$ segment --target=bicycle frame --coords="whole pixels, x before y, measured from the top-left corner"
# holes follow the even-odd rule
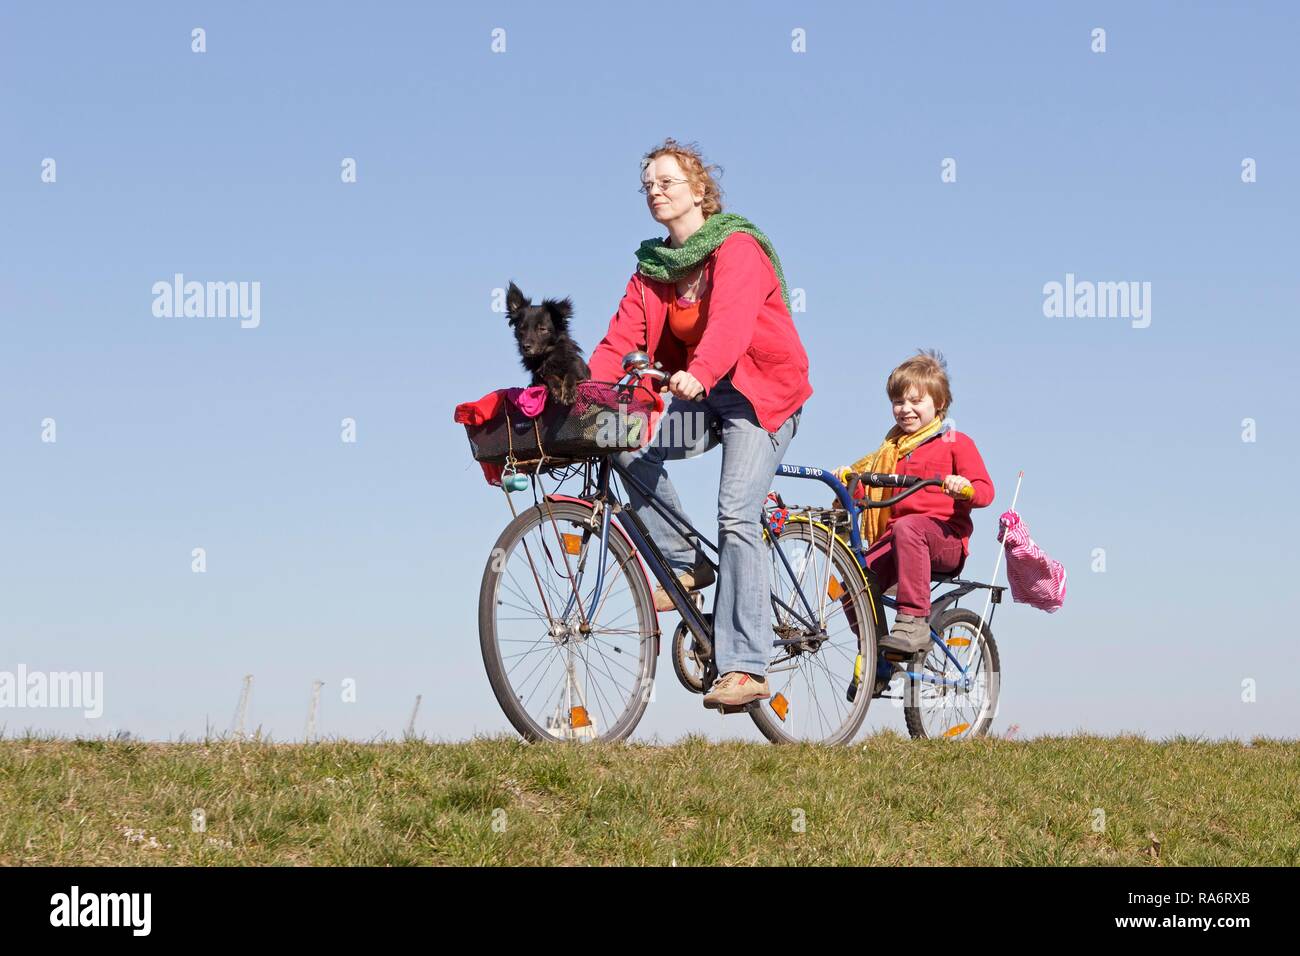
[[[618,515],[620,524],[646,563],[648,569],[665,589],[700,647],[711,662],[714,650],[712,629],[671,568],[643,522],[627,502],[618,502]],[[688,540],[697,540],[717,554],[718,547],[681,516],[674,514],[662,500],[638,481],[628,470],[610,457],[602,461],[598,477],[599,498],[609,501],[609,479],[611,471],[616,472],[623,481],[633,487]]]
[[[868,590],[875,606],[873,612],[877,621],[884,621],[884,607],[897,608],[896,599],[884,595],[875,576],[868,568],[865,557],[866,549],[860,531],[860,516],[866,509],[858,506],[849,494],[848,488],[832,473],[822,468],[781,463],[775,475],[820,480],[832,489],[850,519],[849,525],[850,547],[868,584]],[[974,679],[957,659],[935,631],[931,627],[930,638],[957,669],[962,678],[944,678],[908,670],[903,673],[910,680],[970,690]],[[999,603],[1002,589],[994,585],[952,577],[943,583],[956,584],[956,588],[941,595],[932,605],[932,617],[962,596],[978,588],[990,588],[994,593],[994,604]],[[992,622],[991,612],[987,624]]]
[[[678,515],[611,456],[600,459],[593,492],[576,498],[596,505],[600,522],[600,544],[594,593],[601,593],[608,549],[611,515],[617,514],[620,527],[653,576],[661,584],[709,661],[713,661],[713,628],[678,579],[635,510],[612,495],[609,483],[613,473],[638,492],[688,540],[695,540],[717,554],[719,548],[684,518]],[[830,471],[818,467],[780,463],[773,476],[821,480],[835,493],[849,520],[849,546],[868,586],[875,621],[884,621],[884,607],[897,608],[896,600],[883,595],[877,579],[867,566],[859,519],[863,511],[851,497],[846,486]],[[907,679],[969,690],[974,679],[931,628],[930,637],[960,674],[960,678],[943,678],[923,672],[905,671]],[[777,549],[808,618],[803,618],[795,608],[780,600],[781,606],[815,634],[823,629],[777,538]],[[958,587],[939,596],[932,606],[942,609],[976,588],[992,588],[997,603],[1001,587],[955,578],[940,583],[952,583]],[[571,614],[577,594],[571,594],[561,617]],[[800,639],[789,640],[775,639],[773,648],[799,643]],[[564,500],[567,496],[546,495],[548,500]]]
[[[617,474],[624,483],[633,488],[687,539],[695,541],[717,554],[718,546],[681,516],[676,514],[654,492],[647,488],[611,456],[600,460],[593,490],[575,499],[595,504],[600,514],[600,544],[594,593],[601,593],[608,546],[611,516],[617,514],[620,527],[644,562],[648,571],[662,585],[708,660],[712,662],[714,649],[712,628],[699,607],[684,588],[641,519],[628,503],[617,499],[610,488],[611,474]],[[781,600],[774,597],[800,624],[814,634],[823,630],[809,600],[778,541],[777,549],[807,617]],[[576,594],[570,594],[561,618],[572,612]],[[773,640],[774,648],[800,642],[799,640]],[[547,500],[564,500],[570,496],[547,495]],[[717,567],[706,555],[705,560]]]

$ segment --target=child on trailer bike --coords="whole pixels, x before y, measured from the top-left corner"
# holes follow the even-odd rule
[[[887,379],[886,390],[895,421],[878,450],[836,470],[836,476],[845,484],[849,473],[875,472],[943,479],[942,494],[916,493],[896,505],[865,510],[862,515],[865,563],[882,589],[897,584],[897,613],[892,631],[879,642],[879,650],[889,660],[909,659],[929,648],[931,576],[935,573],[959,574],[969,553],[969,538],[972,531],[971,508],[991,505],[996,491],[972,438],[942,425],[953,400],[945,363],[940,352],[923,350],[897,367]],[[865,494],[878,501],[894,496],[895,490],[858,484],[853,494],[860,499]]]

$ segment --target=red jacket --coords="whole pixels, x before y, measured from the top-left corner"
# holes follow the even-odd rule
[[[782,296],[775,270],[757,240],[746,233],[732,233],[706,261],[704,278],[709,292],[707,324],[687,371],[698,380],[707,393],[730,371],[734,387],[752,402],[760,425],[773,433],[813,394],[808,377],[808,358]],[[674,335],[665,334],[669,297],[676,295],[675,283],[661,283],[634,272],[604,338],[592,352],[589,364],[593,380],[616,381],[622,377],[622,356],[643,347],[670,374],[684,365],[684,350]]]
[[[972,508],[987,507],[994,500],[995,490],[976,445],[967,435],[954,430],[927,440],[897,463],[894,473],[929,478],[959,475],[971,482],[975,496],[969,501],[950,497],[933,486],[916,493],[890,508],[890,522],[908,514],[921,514],[944,521],[962,539],[963,555],[969,555],[969,538],[973,529],[970,513]],[[859,486],[859,492],[865,492],[864,486]],[[885,535],[890,530],[886,524]]]

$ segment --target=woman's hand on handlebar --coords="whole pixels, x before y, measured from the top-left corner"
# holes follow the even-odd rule
[[[661,392],[668,391],[676,397],[688,400],[693,400],[703,394],[704,388],[696,378],[685,371],[676,371],[669,379],[666,385],[661,388]]]

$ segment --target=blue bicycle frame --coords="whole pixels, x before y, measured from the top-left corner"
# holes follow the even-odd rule
[[[850,495],[847,487],[830,471],[814,466],[793,465],[781,463],[775,475],[820,480],[833,490],[846,515],[851,516],[849,526],[850,548],[868,582],[871,598],[876,605],[874,611],[876,620],[884,620],[883,607],[897,608],[896,600],[883,595],[882,590],[866,563],[859,518],[866,509],[859,507]],[[930,638],[959,672],[961,678],[946,678],[923,672],[905,671],[904,675],[909,680],[970,690],[974,683],[973,677],[931,627]],[[943,582],[959,585],[955,589],[940,596],[934,607],[941,609],[976,588],[991,588],[994,593],[994,604],[999,602],[1001,589],[995,586],[954,578],[945,578]],[[891,670],[885,661],[879,660],[877,664],[877,677],[886,678]],[[931,619],[938,615],[932,612]]]

